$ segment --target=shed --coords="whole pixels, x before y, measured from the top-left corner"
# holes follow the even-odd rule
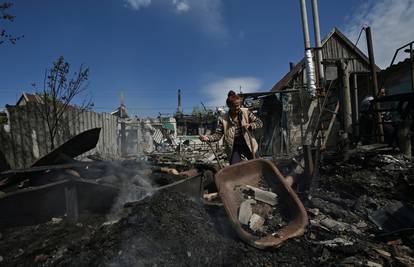
[[[342,88],[340,73],[338,66],[341,60],[347,62],[348,70],[350,74],[351,94],[352,99],[354,99],[354,84],[357,84],[358,91],[358,96],[352,108],[354,110],[356,103],[360,103],[365,96],[372,95],[372,91],[369,58],[355,45],[337,28],[333,28],[329,34],[323,40],[321,46],[323,58],[322,63],[325,71],[326,87],[332,91],[330,110],[334,112],[337,105],[336,103],[341,100],[339,92]],[[302,141],[301,126],[301,118],[304,118],[303,124],[306,132],[306,125],[313,114],[310,108],[311,97],[306,91],[301,89],[306,88],[306,79],[305,60],[304,58],[292,67],[289,72],[271,87],[271,91],[281,91],[291,89],[300,89],[300,93],[294,93],[289,95],[286,107],[283,111],[288,119],[288,124],[287,129],[277,130],[274,132],[282,132],[286,131],[290,146],[290,151],[295,153],[295,149],[300,146]],[[336,124],[336,130],[340,129],[341,117],[337,115]],[[376,67],[377,73],[381,70],[377,65]],[[356,78],[356,83],[353,82]]]

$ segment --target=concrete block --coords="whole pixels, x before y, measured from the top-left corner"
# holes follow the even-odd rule
[[[253,214],[250,219],[249,226],[251,230],[256,231],[261,231],[263,229],[263,225],[265,221],[266,220],[262,217],[256,214]]]
[[[239,216],[238,216],[240,224],[248,225],[249,223],[249,221],[252,215],[252,205],[257,203],[256,201],[252,199],[249,199],[242,202],[239,209]]]
[[[278,203],[277,198],[277,194],[273,193],[275,192],[267,191],[263,190],[258,188],[247,185],[246,184],[246,188],[247,188],[254,191],[254,199],[268,204],[274,206]]]

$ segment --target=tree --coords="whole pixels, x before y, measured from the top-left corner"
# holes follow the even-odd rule
[[[81,65],[78,72],[75,72],[70,76],[70,65],[65,60],[63,56],[60,56],[57,61],[53,63],[53,67],[45,72],[45,77],[43,89],[42,91],[36,93],[40,100],[34,105],[42,119],[46,122],[47,129],[49,134],[49,138],[51,145],[51,149],[54,149],[56,144],[56,136],[68,122],[65,116],[68,110],[74,108],[79,115],[86,110],[90,110],[93,106],[91,99],[84,98],[81,103],[76,106],[72,104],[76,97],[81,95],[86,91],[87,87],[85,83],[88,79],[89,73],[89,69]]]
[[[15,18],[15,16],[8,13],[8,11],[13,5],[12,3],[6,2],[4,3],[0,3],[0,22],[6,21],[7,22],[13,22]],[[9,33],[5,30],[3,25],[1,25],[0,28],[0,44],[2,44],[6,41],[8,41],[14,44],[20,39],[24,37],[23,35],[21,36],[15,36]]]

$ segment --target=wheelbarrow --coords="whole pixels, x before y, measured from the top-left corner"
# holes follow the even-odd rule
[[[288,239],[303,235],[308,222],[308,217],[304,207],[299,198],[289,185],[281,173],[271,161],[263,159],[255,159],[229,166],[220,170],[215,176],[215,182],[220,196],[230,221],[240,238],[249,244],[257,248],[261,249],[279,246]],[[272,191],[278,195],[278,205],[282,205],[286,211],[286,217],[287,225],[278,230],[276,233],[269,233],[261,237],[248,232],[242,226],[238,218],[238,211],[241,204],[244,200],[240,193],[234,189],[243,186],[259,187],[259,183],[262,178],[267,183]]]

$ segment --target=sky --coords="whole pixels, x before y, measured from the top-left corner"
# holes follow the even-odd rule
[[[45,72],[59,56],[63,56],[75,72],[82,63],[90,69],[88,84],[88,96],[92,96],[95,112],[110,112],[119,105],[122,92],[127,110],[131,115],[144,116],[174,113],[177,107],[177,90],[181,88],[183,111],[189,113],[202,102],[209,107],[224,105],[228,90],[247,92],[269,91],[273,85],[287,73],[290,62],[298,62],[304,54],[304,49],[299,0],[120,0],[73,0],[69,1],[47,0],[11,0],[15,4],[8,11],[17,17],[13,22],[0,21],[0,27],[15,35],[25,35],[16,44],[4,43],[0,45],[0,109],[7,104],[15,104],[22,92],[34,92],[43,88],[43,79]],[[318,0],[322,39],[335,26],[355,42],[363,25],[372,26],[376,63],[383,68],[388,66],[396,48],[414,40],[414,0]],[[311,1],[307,0],[311,37],[313,41]],[[365,51],[365,39],[363,35],[357,46]]]

